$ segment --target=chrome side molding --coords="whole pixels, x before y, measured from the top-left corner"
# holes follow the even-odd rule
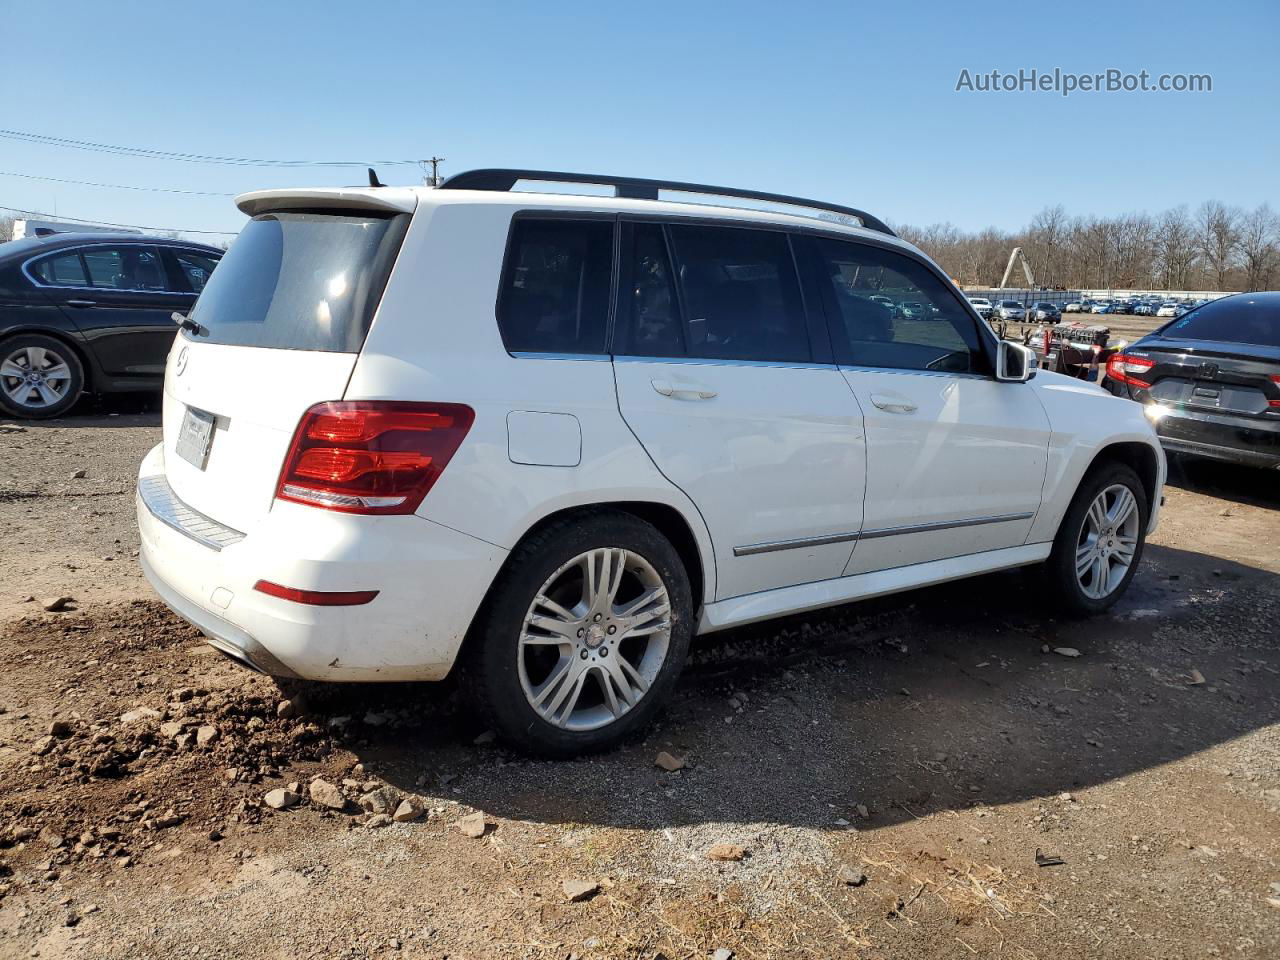
[[[1028,520],[1035,515],[1031,512],[1024,512],[958,520],[883,528],[847,533],[842,533],[780,541],[764,542],[733,547],[733,554],[740,557],[793,549],[800,549],[837,543],[929,532],[980,525]]]

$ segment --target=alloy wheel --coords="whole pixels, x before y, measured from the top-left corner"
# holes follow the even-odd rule
[[[617,547],[601,547],[582,553],[560,567],[543,583],[525,615],[518,647],[519,682],[530,705],[549,724],[570,731],[594,730],[610,724],[636,707],[649,691],[666,660],[671,641],[670,600],[666,586],[652,564],[637,552]]]
[[[37,410],[53,406],[64,399],[72,383],[72,371],[65,358],[56,351],[42,346],[23,346],[13,351],[0,362],[0,385],[11,402],[22,408]]]
[[[1138,547],[1140,514],[1137,500],[1130,488],[1122,484],[1113,484],[1100,492],[1090,505],[1081,528],[1076,547],[1076,576],[1084,594],[1091,599],[1103,599],[1116,590],[1123,581],[1134,561]]]

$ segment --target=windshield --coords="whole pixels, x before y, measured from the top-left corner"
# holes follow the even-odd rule
[[[189,316],[205,330],[199,337],[218,344],[335,352],[359,352],[407,224],[407,214],[388,218],[366,213],[352,216],[312,212],[277,212],[256,216],[241,231],[200,295]]]
[[[1243,295],[1212,301],[1189,312],[1157,331],[1166,338],[1204,340],[1252,344],[1280,348],[1280,308],[1273,294],[1262,296]]]
[[[1021,307],[1019,303],[1015,301],[1004,301],[1001,305],[1005,308],[1014,308]]]

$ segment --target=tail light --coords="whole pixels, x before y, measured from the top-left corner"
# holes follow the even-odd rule
[[[336,401],[317,404],[304,413],[285,459],[276,492],[279,499],[350,513],[369,514],[410,514],[415,511],[458,449],[474,420],[474,410],[461,404],[366,401]]]
[[[1155,366],[1155,362],[1149,359],[1121,354],[1116,354],[1108,359],[1106,367],[1106,375],[1112,379],[1118,382],[1141,388],[1151,388],[1151,383],[1133,375],[1145,373]]]
[[[1270,375],[1269,379],[1278,387],[1280,387],[1280,375]],[[1280,407],[1280,400],[1273,399],[1269,399],[1268,403],[1270,407]]]

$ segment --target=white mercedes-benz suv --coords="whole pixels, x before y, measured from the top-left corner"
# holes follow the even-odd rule
[[[685,183],[488,169],[459,175],[437,188],[288,189],[253,192],[236,201],[250,219],[201,294],[167,357],[162,441],[141,463],[137,497],[142,566],[158,594],[226,654],[274,676],[334,681],[437,680],[462,667],[479,706],[506,740],[542,754],[565,755],[606,747],[648,723],[672,691],[693,635],[1006,568],[1039,564],[1059,605],[1075,615],[1105,611],[1130,584],[1161,504],[1165,460],[1141,407],[1081,381],[1037,370],[1029,349],[997,338],[940,269],[868,213],[798,198]],[[736,202],[787,204],[787,213],[712,205],[711,194]],[[614,196],[569,195],[575,184],[612,185]],[[910,317],[885,305],[922,304]]]

